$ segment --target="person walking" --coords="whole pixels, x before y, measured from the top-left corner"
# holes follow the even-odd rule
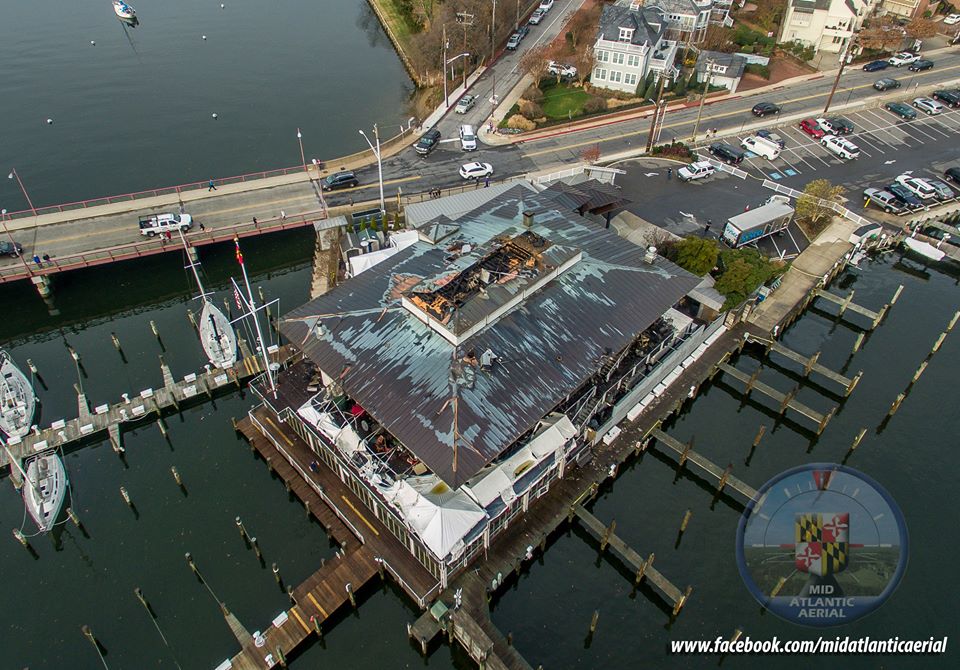
[[[49,263],[51,259],[50,258],[49,254],[47,254],[45,253],[42,257],[42,258],[45,263]]]
[[[705,226],[705,233],[709,232],[712,225],[712,220],[708,219]]]
[[[254,226],[256,226],[258,225],[258,221],[256,216],[253,216],[252,219]]]
[[[39,256],[35,254],[32,259],[35,264],[39,267],[43,267],[42,264],[41,260]]]
[[[213,179],[208,180],[208,192],[217,190]]]
[[[672,179],[672,168],[668,168],[666,175],[668,180]]]
[[[199,229],[201,232],[205,231],[205,226],[201,221],[199,224]]]

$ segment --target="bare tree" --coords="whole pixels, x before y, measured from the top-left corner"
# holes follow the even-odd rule
[[[577,68],[577,78],[580,85],[583,86],[585,81],[591,74],[596,62],[595,52],[592,44],[587,44],[578,49],[575,54],[574,60],[574,64]]]
[[[910,23],[905,26],[906,35],[915,39],[932,37],[937,34],[939,24],[931,19],[919,18],[915,18]]]
[[[587,41],[592,43],[595,39],[599,25],[599,19],[602,8],[602,3],[595,3],[580,8],[569,21],[566,27],[566,38],[571,48],[575,53],[582,42]]]
[[[546,74],[551,58],[550,50],[545,44],[531,48],[521,56],[519,63],[521,70],[529,74],[533,77],[535,86],[539,87],[541,81]]]
[[[902,27],[888,14],[871,20],[868,26],[864,27],[859,33],[858,41],[864,48],[876,50],[884,50],[895,47],[899,47],[903,40],[904,34]]]

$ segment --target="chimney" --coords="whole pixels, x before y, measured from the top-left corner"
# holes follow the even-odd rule
[[[644,256],[644,261],[649,264],[653,264],[657,257],[657,248],[654,246],[649,246]]]
[[[531,228],[534,222],[535,212],[531,210],[527,210],[523,212],[523,225],[527,228]]]

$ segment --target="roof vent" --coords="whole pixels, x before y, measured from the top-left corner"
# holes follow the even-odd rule
[[[523,211],[523,225],[528,228],[532,227],[534,222],[535,213],[531,210]]]
[[[657,247],[653,246],[648,247],[644,256],[644,261],[649,264],[653,264],[657,257]]]
[[[480,360],[480,364],[482,368],[491,368],[495,362],[499,361],[499,358],[491,349],[487,348],[481,355]]]

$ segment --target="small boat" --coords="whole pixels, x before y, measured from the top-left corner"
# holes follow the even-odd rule
[[[22,489],[25,506],[42,533],[52,529],[58,518],[66,495],[67,483],[66,470],[57,453],[51,452],[34,458],[26,464],[26,480]]]
[[[214,305],[204,297],[204,305],[200,319],[199,329],[202,346],[211,364],[218,368],[225,369],[230,367],[237,361],[237,342],[234,330],[226,316]]]
[[[8,437],[23,437],[30,431],[35,408],[35,399],[31,383],[15,364],[6,351],[0,351],[0,428]]]
[[[112,4],[116,15],[121,19],[128,21],[133,21],[137,20],[136,12],[133,7],[122,0],[114,0]]]
[[[904,245],[909,249],[925,257],[935,261],[941,261],[946,254],[929,243],[910,237],[906,237],[903,241]]]

